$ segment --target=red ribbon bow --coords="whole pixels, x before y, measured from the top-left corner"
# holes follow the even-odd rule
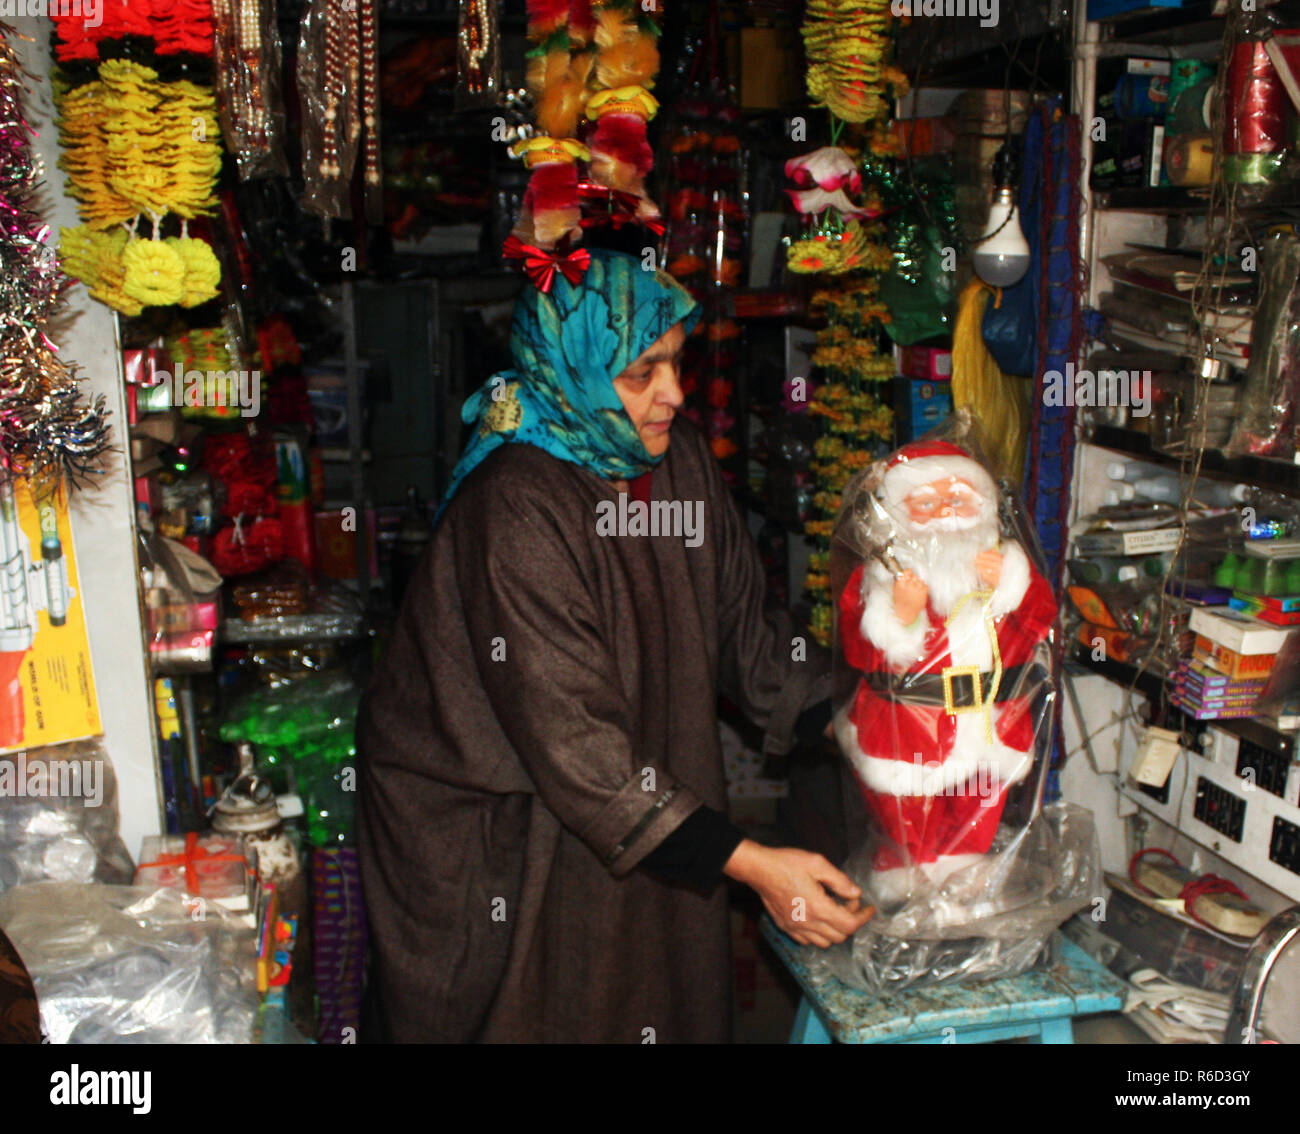
[[[579,181],[578,186],[579,197],[592,203],[592,210],[580,222],[583,228],[608,224],[617,230],[627,223],[638,224],[657,235],[662,235],[665,230],[664,222],[658,217],[642,217],[638,215],[641,199],[634,194],[590,181]],[[602,213],[599,208],[600,203],[606,207]]]
[[[577,285],[589,266],[591,258],[589,251],[584,248],[576,248],[563,255],[553,250],[549,251],[526,243],[513,234],[506,239],[503,249],[503,258],[523,260],[524,269],[536,287],[544,293],[548,293],[558,270],[573,285]]]

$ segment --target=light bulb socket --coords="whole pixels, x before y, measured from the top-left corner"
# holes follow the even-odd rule
[[[995,190],[1005,188],[1017,188],[1020,170],[1020,139],[1018,135],[1011,135],[998,150],[993,160],[991,171]]]

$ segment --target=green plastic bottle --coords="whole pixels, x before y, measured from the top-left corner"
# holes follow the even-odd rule
[[[1215,569],[1213,579],[1215,585],[1228,588],[1233,588],[1237,586],[1238,572],[1241,566],[1240,559],[1233,552],[1229,552],[1227,555]]]

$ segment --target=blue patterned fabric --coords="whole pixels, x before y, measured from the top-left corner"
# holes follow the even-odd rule
[[[510,443],[528,443],[608,479],[631,479],[648,471],[659,461],[647,453],[613,386],[613,379],[678,322],[688,334],[699,318],[699,307],[688,291],[666,272],[644,270],[641,259],[622,253],[593,248],[587,273],[576,286],[558,272],[548,294],[527,285],[516,302],[510,339],[514,368],[494,375],[463,404],[462,420],[477,426],[453,472],[439,517],[464,477],[497,447]]]
[[[1057,97],[1040,106],[1030,118],[1026,134],[1021,191],[1021,210],[1032,203],[1037,217],[1033,274],[1040,283],[1035,385],[1025,482],[1025,499],[1033,517],[1051,581],[1059,599],[1063,597],[1065,562],[1069,545],[1068,524],[1071,476],[1074,465],[1075,411],[1073,406],[1048,406],[1041,387],[1046,374],[1054,370],[1064,374],[1067,364],[1081,359],[1082,333],[1079,221],[1083,205],[1080,195],[1079,120],[1064,114],[1061,100]],[[1061,738],[1061,705],[1059,694],[1054,708],[1052,758],[1044,795],[1049,802],[1061,797],[1059,777],[1063,758]],[[1058,664],[1065,646],[1059,643]]]

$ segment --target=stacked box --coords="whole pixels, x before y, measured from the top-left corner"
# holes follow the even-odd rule
[[[1197,720],[1243,717],[1252,715],[1254,705],[1267,683],[1267,678],[1249,677],[1234,678],[1203,663],[1184,657],[1172,673],[1173,691],[1170,699],[1183,711]]]
[[[367,931],[356,849],[349,847],[330,847],[313,850],[313,934],[315,983],[319,1005],[317,1038],[322,1045],[356,1042],[360,1024]]]

